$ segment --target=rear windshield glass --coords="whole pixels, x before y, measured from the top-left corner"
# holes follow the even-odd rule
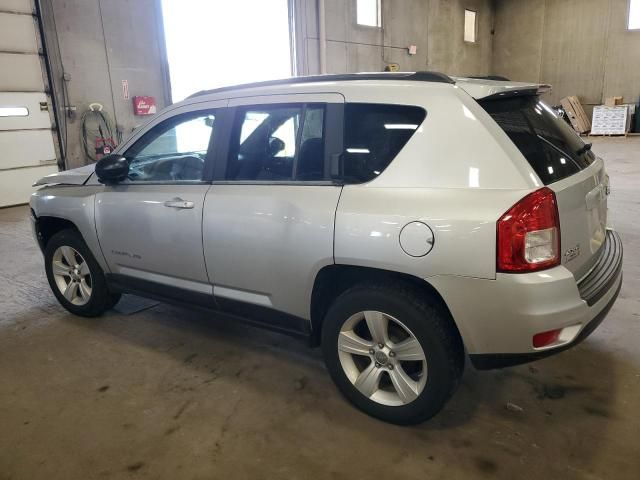
[[[343,175],[345,183],[360,183],[369,181],[381,174],[406,144],[423,121],[427,112],[422,108],[414,106],[378,104],[364,104],[354,103],[345,105],[345,127],[344,136],[345,152],[343,156]]]
[[[590,150],[590,145],[584,143],[574,130],[549,107],[536,96],[527,96],[483,101],[479,102],[515,144],[545,185],[558,181],[574,174],[590,165],[596,157]]]

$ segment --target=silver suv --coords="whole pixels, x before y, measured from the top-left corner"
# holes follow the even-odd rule
[[[479,369],[501,367],[544,357],[575,345],[594,330],[614,303],[622,283],[622,250],[619,236],[607,226],[608,177],[602,160],[539,97],[549,86],[486,79],[452,78],[437,73],[423,72],[306,77],[201,92],[163,111],[98,164],[45,177],[30,201],[34,232],[44,254],[47,277],[55,296],[69,312],[87,317],[103,314],[126,292],[228,313],[230,321],[243,320],[307,339],[313,345],[321,345],[329,372],[343,395],[368,414],[399,425],[420,422],[436,414],[454,392],[462,374],[466,354]]]

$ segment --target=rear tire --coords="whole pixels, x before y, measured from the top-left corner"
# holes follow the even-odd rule
[[[93,317],[98,316],[114,306],[120,300],[120,294],[111,293],[108,289],[103,271],[79,233],[74,230],[68,229],[59,232],[52,236],[45,248],[44,254],[46,275],[51,289],[61,305],[70,312],[76,315],[87,317]]]
[[[322,348],[326,364],[332,378],[343,395],[358,408],[369,415],[390,423],[405,425],[421,423],[437,414],[455,391],[461,377],[464,364],[464,351],[459,335],[451,325],[449,314],[428,300],[421,291],[408,285],[389,283],[371,283],[356,286],[341,294],[330,307],[322,326]]]

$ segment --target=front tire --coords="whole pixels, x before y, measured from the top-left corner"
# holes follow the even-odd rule
[[[447,313],[427,301],[422,291],[399,284],[363,284],[349,289],[336,299],[325,317],[322,333],[322,348],[326,364],[332,378],[343,395],[358,408],[369,415],[391,423],[405,425],[423,422],[438,413],[454,392],[461,376],[464,363],[464,351],[458,334],[452,327]]]
[[[45,248],[44,254],[46,275],[51,289],[61,305],[70,312],[76,315],[87,317],[99,316],[118,302],[120,295],[111,293],[108,289],[103,271],[79,233],[70,229],[61,231],[52,236]]]

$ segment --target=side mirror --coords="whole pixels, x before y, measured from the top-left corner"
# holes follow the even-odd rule
[[[111,154],[104,157],[97,162],[95,169],[96,174],[99,182],[105,184],[113,184],[124,180],[128,177],[129,169],[129,164],[126,158],[120,155]]]

